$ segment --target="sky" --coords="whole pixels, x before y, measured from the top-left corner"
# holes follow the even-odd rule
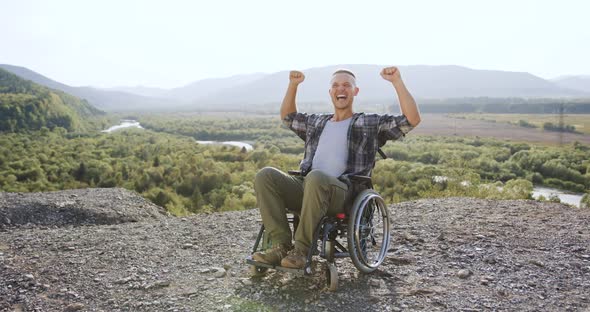
[[[206,1],[153,0],[0,0],[0,63],[26,67],[57,81],[74,86],[114,87],[121,86],[179,87],[201,79],[261,72],[266,73],[340,64],[421,65],[459,65],[471,68],[526,72],[548,79],[564,75],[590,75],[590,0],[496,0],[492,1],[456,0],[402,0],[366,1],[299,0],[295,1],[265,0]]]

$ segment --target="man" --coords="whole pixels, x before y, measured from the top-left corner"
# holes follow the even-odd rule
[[[306,256],[311,245],[315,228],[323,216],[327,214],[333,215],[344,211],[345,200],[352,190],[348,176],[355,175],[370,176],[375,160],[376,150],[387,140],[397,140],[420,123],[420,116],[416,103],[402,81],[399,69],[395,67],[387,67],[380,72],[381,76],[392,84],[398,97],[402,114],[398,116],[357,113],[353,113],[353,100],[359,91],[354,74],[347,70],[337,70],[332,77],[329,92],[334,108],[334,114],[306,114],[297,111],[296,96],[298,85],[305,80],[303,72],[291,71],[287,91],[281,106],[280,114],[284,124],[305,141],[305,149],[304,158],[300,166],[302,176],[292,176],[270,167],[263,168],[257,174],[255,180],[255,189],[262,219],[266,229],[270,235],[273,248],[253,254],[253,259],[259,262],[291,268],[304,268]],[[286,215],[288,210],[300,215],[300,222],[295,232],[294,247],[291,242],[292,235]]]

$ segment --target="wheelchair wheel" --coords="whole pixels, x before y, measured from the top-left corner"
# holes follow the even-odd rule
[[[360,193],[356,198],[352,207],[348,227],[347,239],[350,256],[355,266],[363,273],[371,273],[382,263],[385,257],[389,246],[390,238],[390,226],[389,213],[381,196],[375,191],[371,189],[367,189]]]
[[[326,285],[329,291],[336,291],[338,287],[338,274],[336,265],[333,263],[327,262],[326,265]]]
[[[334,244],[332,240],[326,240],[324,246],[324,253],[325,259],[329,262],[334,262],[334,255],[335,251],[334,248]]]

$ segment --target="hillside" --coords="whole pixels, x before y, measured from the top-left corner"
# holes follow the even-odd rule
[[[88,130],[87,119],[103,113],[92,106],[87,102],[61,91],[51,89],[21,78],[14,74],[0,68],[0,132],[16,132],[30,130],[38,130],[44,127],[51,129],[61,127],[71,131]]]
[[[560,204],[530,201],[501,201],[464,198],[427,199],[393,205],[388,208],[393,215],[393,238],[388,257],[378,271],[369,275],[359,274],[349,259],[341,259],[338,264],[340,287],[336,293],[326,291],[321,262],[312,278],[302,278],[285,273],[271,272],[262,279],[250,279],[244,257],[249,254],[259,226],[257,210],[196,215],[185,218],[175,218],[159,214],[158,209],[135,194],[121,189],[87,189],[45,193],[0,193],[0,311],[370,311],[588,311],[590,303],[590,210],[572,208]],[[26,222],[7,221],[8,212],[20,211]],[[105,214],[112,216],[120,213],[120,219],[92,217]],[[37,214],[46,208],[55,213]]]
[[[41,85],[54,89],[59,90],[83,99],[87,101],[94,106],[104,111],[155,110],[165,108],[175,104],[168,99],[163,99],[155,97],[142,96],[125,92],[113,90],[106,90],[90,87],[74,87],[58,82],[26,68],[22,67],[4,64],[0,64],[0,68],[15,74],[22,78],[29,80]]]

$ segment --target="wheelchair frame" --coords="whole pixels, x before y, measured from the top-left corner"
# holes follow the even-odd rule
[[[350,180],[367,186],[367,188],[358,194],[354,200],[349,216],[342,213],[335,216],[324,216],[317,225],[306,259],[306,263],[302,269],[287,268],[254,261],[251,255],[245,260],[251,265],[251,273],[253,277],[263,276],[269,268],[305,276],[313,274],[311,265],[313,256],[318,255],[326,260],[326,286],[331,291],[335,291],[338,286],[338,274],[335,259],[350,257],[356,268],[363,273],[370,273],[376,270],[383,261],[388,251],[390,240],[390,221],[389,212],[382,198],[373,188],[370,177],[360,176],[352,176]],[[270,237],[262,224],[251,254],[271,247]],[[295,215],[288,216],[288,220],[293,226],[293,236],[297,228],[300,219]],[[372,259],[368,259],[369,248],[375,248],[376,256]],[[346,248],[338,239],[346,238],[347,242]],[[373,221],[380,221],[382,225],[376,225]],[[376,233],[375,229],[379,229],[382,233]],[[290,171],[291,175],[297,172]]]

